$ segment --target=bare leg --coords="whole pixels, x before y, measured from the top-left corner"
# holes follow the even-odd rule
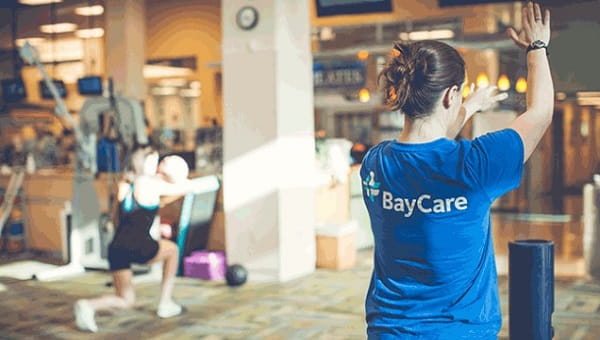
[[[95,312],[98,311],[114,309],[125,309],[130,308],[134,305],[135,299],[135,293],[131,281],[133,272],[129,269],[123,269],[112,273],[116,294],[110,295],[105,295],[101,297],[87,300],[78,300],[75,305],[76,324],[80,329],[95,332],[97,331],[97,326],[94,319]]]
[[[122,269],[124,270],[119,270],[112,273],[115,290],[115,294],[105,295],[98,298],[88,300],[90,304],[95,311],[99,311],[115,309],[127,309],[133,307],[135,300],[135,292],[131,282],[133,274],[131,269]]]
[[[173,302],[172,298],[172,294],[175,282],[175,278],[178,267],[178,248],[176,244],[169,240],[159,240],[159,249],[157,255],[148,262],[153,263],[160,261],[163,261],[163,275],[161,285],[161,293],[157,315],[164,318],[179,315],[181,312],[181,307]]]

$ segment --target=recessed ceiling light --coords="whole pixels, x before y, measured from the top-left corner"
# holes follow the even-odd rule
[[[92,28],[90,29],[85,29],[77,30],[75,33],[76,36],[82,39],[97,38],[101,38],[104,34],[104,29],[102,28]]]
[[[93,16],[102,15],[104,12],[104,7],[100,5],[95,5],[93,6],[79,7],[75,9],[75,13],[78,15],[85,16]]]
[[[20,5],[21,4],[30,5],[41,5],[53,3],[59,3],[63,1],[64,0],[19,0]]]
[[[156,78],[179,77],[186,77],[192,75],[192,70],[188,68],[178,67],[165,66],[161,65],[154,65],[148,64],[144,66],[143,72],[145,78]]]
[[[57,24],[41,25],[40,27],[40,31],[44,33],[61,33],[72,32],[76,30],[77,29],[77,25],[73,23],[55,23]]]
[[[455,34],[452,30],[446,29],[440,29],[438,30],[422,31],[418,31],[408,32],[408,36],[410,40],[430,40],[445,39],[449,39],[453,38]]]

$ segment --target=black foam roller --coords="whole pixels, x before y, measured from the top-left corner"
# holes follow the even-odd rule
[[[538,240],[519,240],[509,243],[509,334],[511,340],[531,339],[542,340],[548,340],[553,338],[552,315],[554,308],[554,245],[552,241]]]

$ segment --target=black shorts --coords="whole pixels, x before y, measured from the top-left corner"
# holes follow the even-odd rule
[[[145,264],[155,257],[159,249],[159,245],[157,241],[149,237],[139,240],[135,242],[119,242],[119,240],[115,240],[109,245],[108,254],[108,259],[110,271],[115,271],[130,268],[132,263],[141,264]]]

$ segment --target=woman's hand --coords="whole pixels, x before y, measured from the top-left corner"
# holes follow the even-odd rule
[[[470,89],[470,94],[463,102],[463,106],[466,112],[466,119],[468,120],[474,113],[487,110],[498,102],[508,98],[508,94],[506,93],[494,94],[497,88],[498,87],[493,86],[484,88],[478,88],[475,90],[474,84],[471,84]]]
[[[509,28],[507,32],[518,47],[526,48],[533,42],[539,40],[543,41],[547,45],[549,45],[550,37],[550,11],[546,8],[543,19],[539,4],[530,2],[525,6],[523,7],[522,18],[522,30],[518,34],[513,28]]]

